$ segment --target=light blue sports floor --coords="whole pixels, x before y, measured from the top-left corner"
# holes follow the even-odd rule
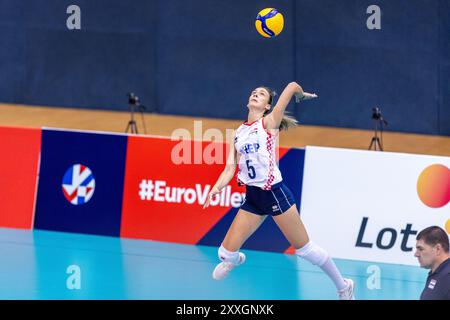
[[[0,228],[0,299],[184,299],[188,300],[207,299],[282,300],[307,299],[337,299],[333,284],[320,269],[292,255],[245,250],[247,261],[232,272],[228,278],[220,282],[211,279],[211,273],[218,261],[217,248],[87,235],[42,231],[32,231]],[[427,271],[417,267],[336,259],[336,264],[345,276],[355,280],[357,299],[418,299],[425,283]],[[372,265],[378,266],[380,273],[379,289],[368,267]]]

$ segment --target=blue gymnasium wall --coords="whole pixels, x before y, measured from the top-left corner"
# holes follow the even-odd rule
[[[378,105],[389,124],[388,130],[431,134],[450,135],[450,0],[382,0],[378,1],[352,0],[299,0],[295,1],[227,0],[192,0],[185,2],[174,0],[151,1],[147,0],[0,0],[0,37],[3,46],[0,52],[0,102],[106,109],[128,111],[126,92],[134,91],[150,111],[172,114],[239,119],[245,118],[247,97],[254,87],[265,84],[281,92],[284,85],[293,80],[299,81],[306,90],[317,92],[320,98],[295,108],[292,103],[288,108],[303,124],[372,129],[371,108]],[[254,27],[254,16],[263,7],[277,7],[285,16],[285,29],[279,37],[267,40],[258,35]],[[367,30],[367,7],[373,4],[380,6],[382,11],[381,30]],[[75,4],[81,8],[81,30],[67,30],[67,6]]]

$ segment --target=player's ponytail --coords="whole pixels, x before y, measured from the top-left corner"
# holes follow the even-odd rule
[[[286,111],[281,121],[279,129],[280,131],[283,130],[287,130],[292,127],[294,127],[298,125],[298,122],[295,118],[291,116],[286,114]]]
[[[280,132],[282,130],[287,130],[292,127],[294,127],[298,125],[298,121],[292,116],[289,115],[288,112],[285,112],[282,118],[279,128]],[[272,106],[273,99],[276,94],[276,93],[273,89],[266,87],[262,86],[261,88],[263,88],[268,91],[269,95],[269,104]],[[264,114],[264,116],[270,113],[272,109],[268,109]]]

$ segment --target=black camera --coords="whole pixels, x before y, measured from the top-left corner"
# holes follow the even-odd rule
[[[380,108],[376,107],[372,108],[373,113],[372,114],[372,119],[378,120],[381,119],[381,112]]]
[[[139,97],[137,96],[133,93],[128,93],[127,95],[129,100],[128,101],[129,104],[138,105],[139,105]]]

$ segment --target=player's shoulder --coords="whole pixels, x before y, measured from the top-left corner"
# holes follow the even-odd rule
[[[245,123],[245,122],[242,123],[238,126],[240,127],[236,127],[238,128],[233,131],[235,131],[235,135],[236,134],[243,130],[247,127]]]

